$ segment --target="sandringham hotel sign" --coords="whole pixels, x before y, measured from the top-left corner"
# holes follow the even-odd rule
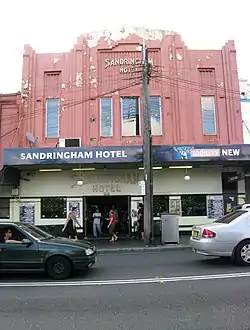
[[[97,150],[95,151],[65,151],[43,152],[28,152],[26,153],[24,152],[20,154],[20,159],[23,160],[64,160],[85,159],[101,159],[106,158],[104,159],[117,158],[127,158],[127,154],[126,154],[125,150]]]
[[[142,60],[139,58],[127,58],[111,59],[107,58],[106,60],[105,58],[105,69],[109,68],[110,67],[119,67],[120,71],[120,73],[130,73],[138,71],[142,70],[141,69]],[[152,66],[153,64],[153,59],[151,58],[149,58],[149,62]]]

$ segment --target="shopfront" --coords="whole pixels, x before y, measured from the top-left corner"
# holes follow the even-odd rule
[[[103,214],[103,232],[107,232],[105,226],[105,215],[113,204],[117,209],[122,223],[121,232],[124,236],[131,235],[133,222],[136,218],[136,211],[138,203],[144,200],[140,184],[143,180],[142,155],[139,147],[127,147],[119,152],[118,147],[112,147],[116,150],[99,150],[97,155],[95,149],[91,150],[82,148],[60,148],[51,150],[41,149],[6,149],[5,154],[5,165],[12,166],[19,169],[21,173],[20,185],[15,189],[15,194],[4,198],[9,198],[9,218],[13,221],[29,221],[41,226],[62,226],[69,210],[73,205],[78,207],[78,218],[82,226],[84,235],[88,237],[92,235],[92,214],[97,206]],[[172,147],[155,146],[154,151],[154,161],[155,165],[153,170],[154,186],[153,212],[155,220],[165,211],[180,214],[180,230],[187,230],[194,224],[199,224],[209,222],[229,211],[234,205],[244,202],[245,192],[245,180],[229,182],[232,175],[242,170],[242,150],[231,152],[228,145],[223,149],[213,146],[206,149],[200,146],[190,147],[186,146]],[[90,151],[99,158],[91,159]],[[191,180],[184,180],[187,173]],[[60,158],[62,154],[67,156],[64,159]],[[212,163],[211,156],[215,156]],[[73,159],[68,156],[73,154]],[[76,184],[81,181],[80,185]]]

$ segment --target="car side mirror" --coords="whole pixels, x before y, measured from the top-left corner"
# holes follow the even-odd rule
[[[22,244],[28,245],[28,246],[32,244],[32,242],[28,239],[23,239],[22,242]]]

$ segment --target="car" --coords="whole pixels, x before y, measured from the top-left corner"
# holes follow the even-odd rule
[[[238,264],[250,266],[250,210],[249,205],[242,206],[241,208],[223,216],[212,223],[198,226],[193,226],[192,230],[192,234],[190,238],[190,244],[193,251],[204,256],[213,256],[230,258]]]
[[[0,272],[10,273],[17,272],[45,272],[51,278],[55,280],[62,280],[68,278],[74,271],[83,270],[93,266],[96,261],[97,251],[95,246],[91,243],[85,240],[76,240],[59,237],[56,238],[32,224],[27,224],[8,222],[0,222]]]

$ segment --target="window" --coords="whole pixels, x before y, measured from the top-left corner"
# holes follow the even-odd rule
[[[4,243],[4,241],[5,233],[10,232],[12,234],[10,238],[11,239],[18,241],[22,241],[23,239],[27,239],[27,236],[26,236],[19,230],[15,227],[11,225],[7,226],[3,225],[0,225],[0,243]]]
[[[122,135],[125,136],[139,136],[140,134],[140,126],[139,105],[139,98],[137,97],[125,97],[121,99],[122,117]]]
[[[160,97],[156,96],[151,96],[150,99],[150,109],[151,123],[151,127],[152,135],[157,136],[162,135],[162,129],[161,110],[161,101]]]
[[[216,135],[216,127],[215,108],[215,101],[214,96],[202,96],[201,98],[202,114],[203,134],[206,135]]]
[[[241,210],[237,210],[231,213],[227,214],[219,219],[215,220],[214,223],[221,223],[228,224],[230,223],[242,215],[248,212],[249,211]]]
[[[207,215],[206,204],[206,195],[184,195],[186,196],[181,196],[182,212],[182,216],[184,217],[193,216],[205,216]]]
[[[41,240],[47,239],[53,237],[50,234],[33,225],[29,224],[23,224],[19,226],[20,228],[28,233],[35,238]]]
[[[10,199],[8,198],[0,198],[0,219],[9,219],[10,217]]]
[[[103,98],[101,99],[100,100],[100,136],[104,137],[108,137],[113,135],[112,128],[112,99],[110,98]]]
[[[154,195],[153,198],[153,216],[155,217],[159,217],[162,213],[170,211],[169,210],[169,198],[168,196],[160,195]]]
[[[47,99],[46,102],[46,137],[49,138],[57,138],[59,135],[59,99]]]
[[[41,218],[52,219],[57,218],[61,219],[67,217],[67,199],[63,197],[43,197],[45,198],[41,198]]]

